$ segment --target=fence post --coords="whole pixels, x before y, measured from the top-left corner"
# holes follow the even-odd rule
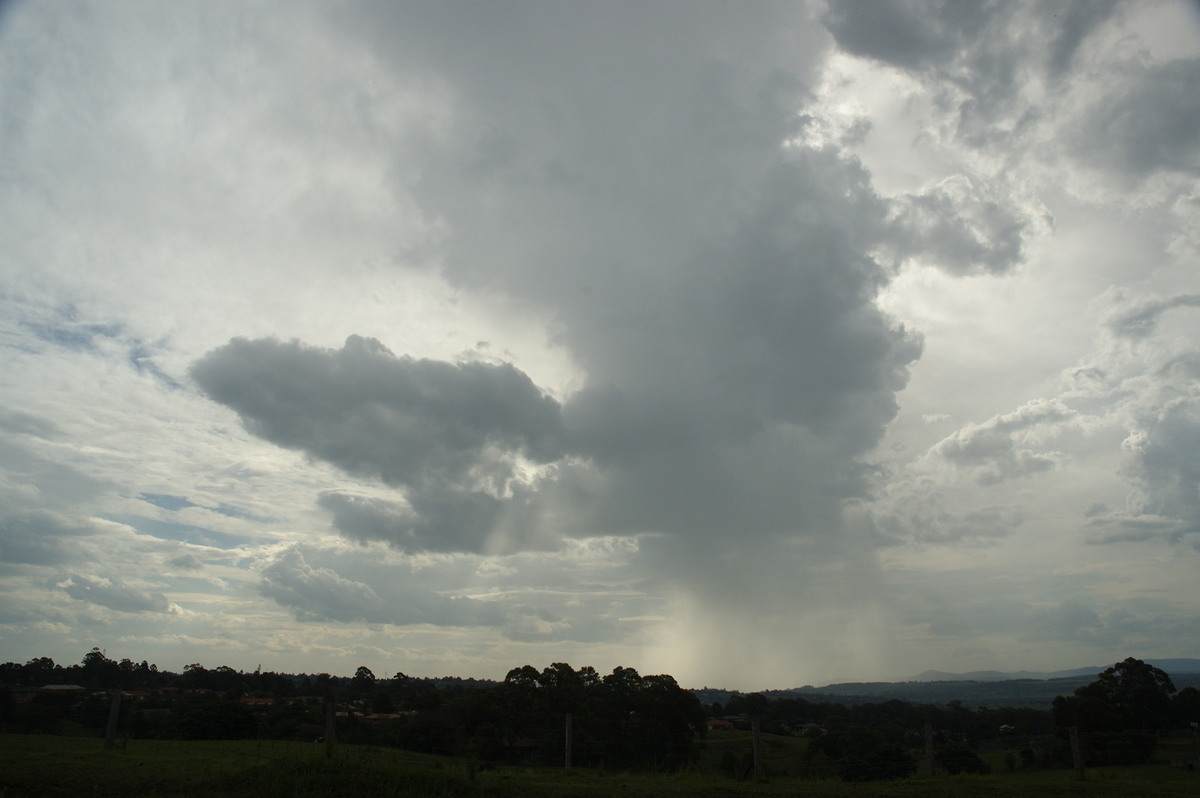
[[[111,701],[110,712],[106,730],[105,745],[104,743],[105,750],[113,750],[115,743],[115,737],[119,719],[119,715],[122,695],[120,688],[115,688],[111,690]]]
[[[336,730],[335,701],[332,695],[326,698],[325,746],[325,754],[327,758],[332,758],[336,747]]]
[[[763,766],[761,754],[760,737],[760,722],[757,718],[753,718],[751,722],[753,754],[753,767],[755,780],[760,780],[762,777]]]
[[[1074,769],[1077,776],[1082,777],[1084,769],[1084,763],[1079,735],[1078,727],[1073,726],[1069,728],[1069,736]]]
[[[935,767],[934,744],[933,732],[931,723],[926,722],[923,727],[924,732],[925,752],[928,770],[930,776],[934,775],[936,771]]]

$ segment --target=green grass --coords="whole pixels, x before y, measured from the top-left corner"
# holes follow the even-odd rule
[[[1070,770],[1022,771],[981,776],[918,776],[903,781],[850,785],[835,781],[804,781],[776,775],[760,783],[729,780],[704,764],[726,748],[739,751],[750,742],[732,733],[709,739],[701,764],[695,771],[671,774],[631,773],[579,768],[566,772],[558,768],[506,767],[481,771],[468,761],[371,747],[339,746],[333,758],[326,758],[323,745],[265,741],[131,741],[113,751],[104,751],[102,741],[94,738],[0,735],[0,798],[23,796],[154,796],[158,798],[226,796],[422,796],[524,798],[635,796],[822,796],[884,798],[963,796],[1192,796],[1200,794],[1200,773],[1160,766],[1090,770],[1081,781]],[[802,749],[802,741],[775,737],[764,742],[771,772],[780,774]]]

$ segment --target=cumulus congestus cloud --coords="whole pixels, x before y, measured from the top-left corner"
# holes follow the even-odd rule
[[[216,640],[247,658],[227,665],[325,669],[500,676],[517,660],[641,664],[687,681],[755,689],[851,678],[898,678],[930,668],[1056,667],[1106,661],[1110,642],[1157,640],[1154,656],[1192,656],[1197,492],[1200,199],[1197,10],[1184,0],[967,3],[934,0],[455,2],[268,0],[230,12],[221,1],[177,7],[84,0],[77,7],[16,3],[0,28],[0,100],[13,111],[0,152],[0,250],[0,581],[5,640],[60,660],[102,629],[164,663],[206,661]]]

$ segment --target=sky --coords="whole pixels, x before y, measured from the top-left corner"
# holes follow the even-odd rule
[[[77,662],[92,648],[177,671],[189,663],[291,672],[502,678],[510,668],[556,662],[672,674],[684,685],[751,690],[911,677],[919,672],[1103,667],[1128,657],[1200,657],[1200,52],[1200,6],[1180,0],[613,2],[65,2],[42,0],[0,6],[0,660]]]

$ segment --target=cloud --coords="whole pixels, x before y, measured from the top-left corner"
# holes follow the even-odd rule
[[[204,563],[192,553],[184,553],[170,560],[169,563],[180,569],[189,571],[200,570],[204,567]]]
[[[986,6],[979,4],[964,5],[933,0],[885,0],[879,3],[868,0],[836,0],[829,3],[823,21],[842,49],[857,55],[874,58],[903,68],[912,69],[939,62],[955,54],[966,39],[976,37],[996,12]]]
[[[516,495],[501,499],[482,492],[431,488],[412,492],[408,503],[374,497],[333,491],[322,492],[317,503],[332,514],[334,527],[346,538],[363,543],[381,541],[408,553],[424,551],[493,552],[539,549],[554,546],[554,537],[539,538],[537,525],[530,516],[529,498],[525,490],[517,491]]]
[[[1108,334],[1106,344],[1072,373],[1070,401],[1092,407],[1102,421],[1122,431],[1119,472],[1128,489],[1123,506],[1111,510],[1105,505],[1087,514],[1087,542],[1094,544],[1149,542],[1183,543],[1200,548],[1200,459],[1196,448],[1200,443],[1200,398],[1195,390],[1200,372],[1200,351],[1195,344],[1195,314],[1180,314],[1168,319],[1168,311],[1200,306],[1198,295],[1189,293],[1141,297],[1111,291],[1107,299],[1116,305],[1105,317],[1103,330]]]
[[[33,3],[5,16],[0,92],[13,123],[5,129],[3,211],[0,334],[6,354],[0,416],[0,541],[5,595],[40,601],[144,640],[229,640],[306,653],[333,671],[349,656],[401,656],[443,673],[523,652],[613,651],[741,686],[760,680],[887,676],[908,634],[929,634],[929,613],[895,631],[928,582],[985,558],[1024,573],[1032,560],[1120,576],[1153,557],[1179,581],[1195,525],[1196,336],[1190,314],[1166,312],[1195,302],[1191,248],[1194,50],[1160,5],[1108,2],[683,2],[323,3],[300,1],[278,8],[84,6],[72,13]],[[941,598],[943,635],[1012,655],[1022,621],[1041,644],[1069,624],[1117,629],[1110,597],[1129,582],[1058,593],[1048,574],[983,594],[965,577]],[[168,567],[168,596],[187,595],[187,614],[109,613],[101,605],[157,604],[136,574]],[[1109,285],[1159,292],[1134,302],[1120,295],[1092,355],[1091,297]],[[82,575],[66,589],[46,589],[47,573]],[[1052,393],[1064,363],[1076,377]],[[1105,637],[1073,637],[1070,653]]]
[[[91,522],[75,520],[54,512],[39,509],[26,512],[11,513],[0,519],[0,562],[14,564],[43,565],[60,565],[91,559],[92,550],[87,541],[100,533],[103,528]]]
[[[1200,101],[1193,88],[1200,79],[1200,59],[1172,61],[1147,68],[1125,83],[1121,91],[1105,93],[1085,114],[1079,126],[1088,133],[1077,156],[1105,169],[1128,176],[1132,180],[1141,180],[1159,171],[1174,172],[1194,176],[1200,173]]]
[[[1024,261],[1023,249],[1025,234],[1032,224],[1024,215],[966,177],[960,175],[945,180],[925,192],[906,196],[893,202],[893,216],[903,232],[895,256],[898,262],[909,259],[912,253],[953,274],[1003,273]]]
[[[1107,326],[1116,335],[1127,338],[1147,338],[1155,333],[1159,319],[1168,310],[1184,307],[1200,307],[1200,294],[1185,294],[1162,298],[1155,298],[1144,301],[1130,308],[1119,311],[1109,319]]]
[[[352,335],[341,350],[324,350],[294,342],[234,340],[195,363],[191,376],[212,397],[236,410],[249,430],[278,445],[300,450],[354,474],[369,476],[406,491],[407,503],[385,505],[328,493],[321,502],[347,536],[359,540],[383,539],[406,549],[479,551],[491,538],[500,516],[519,501],[513,498],[541,466],[554,462],[567,452],[559,404],[536,388],[528,376],[509,364],[458,363],[394,356],[377,341]]]
[[[1200,448],[1200,401],[1178,399],[1166,405],[1152,422],[1126,439],[1123,446],[1125,454],[1123,470],[1136,487],[1129,500],[1129,510],[1134,514],[1175,520],[1176,524],[1169,536],[1172,540],[1189,539],[1195,547],[1200,547]]]
[[[73,574],[57,585],[73,599],[99,605],[116,611],[130,613],[170,613],[174,608],[162,593],[142,591],[124,584],[120,579],[115,578],[91,577],[77,574]]]
[[[208,395],[237,411],[250,431],[278,445],[297,449],[354,473],[378,477],[390,485],[416,485],[424,483],[480,484],[501,492],[516,475],[516,467],[504,458],[520,456],[537,463],[551,462],[564,454],[559,404],[536,389],[529,377],[509,364],[451,363],[395,356],[377,341],[352,335],[341,350],[327,350],[267,339],[256,341],[237,339],[203,357],[192,367],[191,375]]]
[[[844,51],[944,82],[955,89],[961,132],[981,132],[978,120],[1004,114],[1024,83],[1025,74],[1034,71],[1053,83],[1063,79],[1084,42],[1118,11],[1120,0],[1074,0],[1068,3],[957,3],[944,0],[831,0],[822,21]]]
[[[260,588],[263,595],[293,610],[299,620],[327,620],[405,625],[427,623],[445,626],[495,626],[503,620],[503,612],[496,606],[461,596],[444,596],[429,590],[407,585],[400,579],[389,586],[387,594],[382,596],[368,584],[341,576],[331,568],[310,566],[299,549],[290,548],[263,567]]]
[[[52,439],[57,437],[61,434],[57,424],[40,416],[19,411],[3,410],[0,414],[0,428],[16,434],[23,434],[45,439]]]
[[[981,484],[992,484],[1009,479],[1029,476],[1054,469],[1063,455],[1050,451],[1036,451],[1026,446],[1052,436],[1076,419],[1079,414],[1058,400],[1035,400],[1011,413],[996,416],[983,423],[967,425],[936,444],[929,450],[929,456],[937,457],[957,467],[972,469]]]
[[[874,509],[874,521],[879,532],[885,536],[883,543],[909,543],[940,545],[970,544],[977,545],[994,545],[1013,534],[1026,520],[1027,513],[1016,507],[998,504],[963,510],[949,507],[949,487],[919,480],[911,484],[899,483],[890,490],[887,498],[877,503]]]

